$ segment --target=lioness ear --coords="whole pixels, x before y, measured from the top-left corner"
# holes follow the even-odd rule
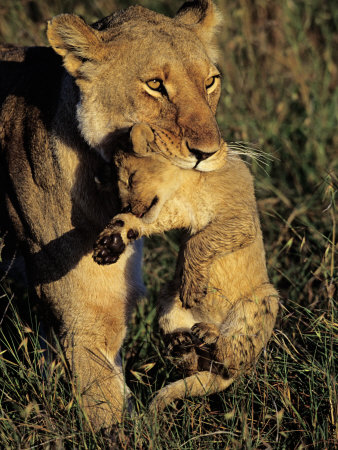
[[[65,66],[67,70],[71,75],[76,76],[80,67],[84,60],[98,59],[99,56],[100,42],[96,31],[86,24],[84,20],[78,16],[71,14],[62,14],[55,17],[48,22],[47,35],[49,42],[55,51],[63,57]]]
[[[212,0],[195,0],[186,2],[179,10],[175,18],[179,22],[191,27],[192,29],[198,36],[205,46],[209,56],[214,63],[217,58],[217,49],[214,40],[218,27],[222,21],[221,15]]]

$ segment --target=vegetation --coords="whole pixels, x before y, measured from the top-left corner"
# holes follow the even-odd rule
[[[338,412],[335,376],[336,372],[337,330],[335,295],[336,206],[337,176],[337,109],[338,99],[337,80],[338,68],[333,54],[337,39],[338,7],[330,0],[290,0],[283,2],[275,0],[218,0],[224,16],[224,24],[219,37],[221,49],[220,67],[223,73],[223,90],[217,118],[225,139],[240,144],[252,142],[274,158],[268,165],[252,163],[271,279],[281,294],[280,313],[272,339],[251,374],[241,379],[223,393],[205,398],[188,399],[171,406],[154,421],[147,416],[147,405],[153,393],[177,374],[163,357],[164,347],[156,324],[155,303],[161,285],[172,276],[177,251],[179,232],[146,241],[144,275],[149,292],[148,298],[137,310],[123,349],[126,377],[135,397],[136,414],[108,434],[89,431],[86,419],[78,404],[78,398],[60,351],[58,358],[46,365],[46,347],[34,318],[29,324],[16,314],[15,303],[27,302],[26,287],[4,275],[0,280],[0,298],[3,314],[0,318],[0,447],[9,448],[176,448],[184,449],[235,448],[328,449],[337,447],[338,430],[337,423]],[[102,0],[54,0],[47,3],[42,0],[0,0],[0,41],[24,45],[47,43],[44,33],[46,19],[61,12],[74,12],[83,16],[90,22],[106,15],[116,8],[129,6],[134,1]],[[172,15],[181,1],[139,0],[143,5]]]

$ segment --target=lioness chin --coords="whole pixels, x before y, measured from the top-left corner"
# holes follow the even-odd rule
[[[115,156],[118,173],[118,183],[122,207],[130,212],[116,215],[97,239],[93,256],[95,261],[104,265],[118,262],[128,245],[140,237],[180,228],[189,230],[187,239],[181,247],[174,279],[159,296],[159,322],[168,344],[169,354],[177,366],[187,376],[161,389],[151,404],[151,409],[162,409],[174,399],[217,392],[227,388],[238,374],[250,368],[271,335],[278,309],[278,294],[268,280],[262,236],[256,205],[252,177],[243,161],[234,155],[227,158],[227,147],[225,143],[221,147],[223,155],[223,167],[211,172],[201,172],[179,168],[158,153],[151,130],[148,126],[136,125],[132,131],[134,154],[123,152]]]
[[[178,166],[203,171],[216,170],[220,165],[220,139],[215,114],[220,92],[220,79],[217,67],[214,35],[219,22],[219,15],[211,0],[187,2],[173,19],[137,6],[117,12],[90,26],[81,18],[71,14],[63,14],[52,19],[48,24],[47,35],[52,48],[33,47],[29,48],[1,47],[0,81],[1,103],[0,115],[1,231],[11,229],[12,242],[19,244],[25,260],[29,282],[44,312],[50,311],[56,319],[58,334],[82,395],[85,409],[94,427],[109,427],[115,420],[120,420],[129,396],[122,372],[119,351],[134,304],[144,293],[140,274],[141,248],[138,244],[129,246],[114,266],[101,267],[92,261],[91,252],[96,235],[120,209],[115,180],[109,190],[103,192],[97,183],[103,163],[112,159],[115,149],[120,147],[126,133],[137,123],[146,123],[154,134],[159,151]]]

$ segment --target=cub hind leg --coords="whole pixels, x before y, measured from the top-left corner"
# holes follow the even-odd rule
[[[274,288],[269,283],[265,283],[259,287],[255,289],[251,297],[242,299],[236,302],[230,310],[225,321],[221,325],[218,330],[214,324],[202,323],[195,324],[192,329],[192,333],[203,343],[208,346],[210,354],[215,362],[223,364],[224,368],[231,376],[235,376],[239,371],[246,370],[252,365],[271,335],[275,322],[278,309],[278,295]]]
[[[188,396],[198,396],[216,393],[226,389],[234,380],[240,371],[247,369],[254,361],[271,335],[278,309],[278,294],[269,283],[265,283],[255,290],[251,299],[241,299],[232,307],[226,319],[220,326],[212,323],[202,322],[190,324],[194,321],[192,315],[188,316],[187,313],[191,313],[191,309],[184,309],[178,295],[166,303],[162,303],[160,313],[160,324],[165,333],[173,332],[176,325],[189,327],[191,325],[191,333],[198,338],[199,344],[195,349],[198,357],[198,371],[191,375],[166,386],[159,391],[149,407],[152,413],[163,410],[166,406],[176,399],[182,399]]]

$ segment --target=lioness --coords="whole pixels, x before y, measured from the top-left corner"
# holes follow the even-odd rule
[[[248,169],[242,160],[235,156],[226,158],[227,148],[225,142],[221,149],[224,155],[223,167],[218,170],[206,173],[176,167],[168,160],[151,148],[154,138],[151,128],[136,125],[132,131],[133,148],[137,155],[122,153],[116,156],[118,171],[118,183],[122,206],[131,212],[116,215],[98,238],[94,250],[94,259],[100,264],[116,263],[130,243],[141,237],[178,228],[189,229],[189,237],[181,248],[175,279],[159,298],[159,315],[160,325],[167,338],[169,349],[176,358],[176,363],[188,376],[161,389],[152,403],[152,408],[161,409],[176,398],[217,392],[228,387],[238,373],[249,368],[271,336],[278,309],[278,294],[268,280],[262,236],[256,205],[252,178]]]
[[[103,163],[111,159],[116,147],[120,148],[124,136],[134,124],[141,122],[148,124],[154,132],[159,151],[180,167],[206,171],[217,169],[220,163],[220,137],[215,115],[220,92],[219,72],[215,65],[216,57],[214,33],[219,23],[219,15],[211,0],[201,0],[185,3],[173,19],[137,6],[111,15],[90,26],[78,16],[66,14],[55,17],[48,24],[47,35],[52,48],[27,48],[1,47],[0,80],[0,168],[2,233],[11,226],[13,240],[19,243],[25,259],[30,283],[44,312],[51,311],[56,320],[49,323],[56,328],[83,397],[85,410],[96,427],[107,426],[120,419],[128,393],[122,372],[119,350],[125,335],[129,315],[135,303],[144,293],[140,274],[141,250],[140,244],[129,246],[114,266],[102,268],[93,261],[91,251],[97,234],[121,208],[114,184],[109,192],[102,192],[95,180],[100,178],[100,169]]]

